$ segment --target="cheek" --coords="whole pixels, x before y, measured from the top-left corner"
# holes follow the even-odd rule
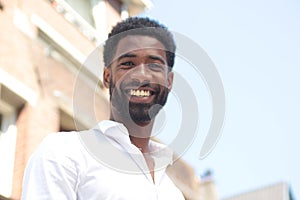
[[[111,82],[110,86],[114,88],[115,87],[119,85],[121,77],[123,76],[119,74],[121,73],[117,73],[116,71],[112,71],[110,78],[110,84]]]
[[[167,87],[168,87],[169,83],[169,78],[167,74],[163,74],[163,76],[162,74],[160,78],[161,84],[162,84]]]
[[[130,72],[122,70],[119,70],[115,72],[113,77],[114,77],[113,79],[115,83],[120,82],[122,82],[125,78],[130,77]]]
[[[121,73],[117,72],[119,73],[115,73],[109,78],[111,78],[110,82],[111,81],[110,87],[111,91],[113,90],[117,90],[115,91],[117,94],[121,94],[122,86],[123,85],[124,85],[126,81],[127,83],[129,79],[127,78],[127,74],[125,73]]]

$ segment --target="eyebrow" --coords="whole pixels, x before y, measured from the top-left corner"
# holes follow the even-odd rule
[[[123,54],[117,58],[117,61],[119,61],[124,58],[133,58],[137,57],[137,55],[132,53],[127,53]],[[150,58],[152,60],[156,60],[162,62],[164,64],[166,64],[165,60],[159,56],[151,55],[149,55],[148,58]]]
[[[153,60],[157,60],[163,63],[164,64],[166,64],[164,59],[159,56],[150,55],[149,58]]]
[[[119,61],[124,58],[129,58],[136,57],[136,55],[131,53],[127,53],[123,54],[117,58],[117,61]]]

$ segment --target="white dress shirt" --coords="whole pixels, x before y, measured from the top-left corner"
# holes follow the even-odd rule
[[[127,129],[121,124],[108,120],[100,122],[95,128],[86,131],[76,132],[65,132],[49,134],[42,142],[29,161],[25,170],[22,195],[21,199],[26,200],[42,200],[46,199],[53,200],[125,200],[184,200],[182,193],[172,182],[165,172],[167,166],[172,163],[172,152],[163,145],[152,141],[150,143],[150,155],[154,162],[154,182],[152,178],[143,155],[139,149],[131,143]]]

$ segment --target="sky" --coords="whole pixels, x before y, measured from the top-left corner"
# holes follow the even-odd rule
[[[222,134],[215,147],[209,155],[203,159],[199,159],[199,153],[209,126],[211,115],[210,96],[201,77],[191,71],[188,61],[179,58],[174,69],[185,77],[195,94],[200,114],[200,128],[192,144],[182,157],[194,167],[196,173],[200,175],[208,169],[213,170],[213,176],[219,196],[223,198],[282,182],[290,184],[294,197],[300,200],[300,127],[300,11],[300,1],[288,0],[217,1],[191,0],[182,1],[170,0],[152,0],[154,7],[142,15],[156,19],[168,26],[170,30],[183,34],[201,46],[214,63],[222,80],[226,97],[226,117]],[[166,109],[167,127],[174,133],[184,119],[180,119],[180,100],[176,99],[176,95],[171,96]],[[161,140],[167,143],[175,138],[174,134],[158,135]]]

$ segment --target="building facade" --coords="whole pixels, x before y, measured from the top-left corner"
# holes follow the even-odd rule
[[[87,129],[93,126],[99,121],[109,117],[109,104],[107,90],[103,87],[101,79],[103,68],[101,43],[106,39],[107,34],[116,23],[125,18],[136,15],[152,7],[151,0],[18,0],[0,0],[0,149],[0,199],[19,199],[21,195],[24,169],[30,156],[45,136],[52,132]],[[203,198],[213,200],[217,199],[213,181],[200,182],[193,169],[186,163],[179,159],[168,172],[171,177],[182,191],[187,199],[196,200]]]
[[[97,121],[108,118],[109,112],[109,107],[107,95],[98,76],[101,74],[103,66],[100,59],[101,48],[97,47],[105,38],[110,28],[123,18],[139,13],[151,6],[151,2],[138,0],[132,1],[110,0],[93,0],[87,1],[71,0],[0,0],[0,7],[0,147],[0,192],[1,198],[8,197],[14,199],[20,199],[24,169],[29,157],[44,137],[49,133],[64,130],[84,129],[95,125]],[[85,62],[90,54],[95,55],[94,62]],[[97,110],[91,116],[90,110]],[[93,105],[90,105],[90,99],[93,99]],[[74,110],[76,106],[77,115]]]
[[[281,182],[275,184],[263,187],[247,192],[240,194],[228,198],[222,199],[225,200],[294,200],[294,199],[289,186],[286,182]]]

